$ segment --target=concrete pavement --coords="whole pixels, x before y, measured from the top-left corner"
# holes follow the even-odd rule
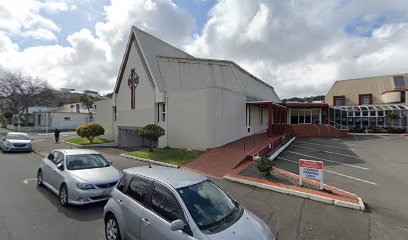
[[[0,154],[0,239],[61,239],[104,239],[102,213],[104,203],[80,207],[70,207],[66,209],[60,207],[56,196],[46,189],[36,187],[35,180],[29,180],[35,178],[40,159],[38,155],[32,153]],[[224,180],[215,180],[223,189],[227,191],[241,203],[265,221],[276,232],[279,220],[279,239],[404,239],[406,235],[402,227],[403,223],[396,219],[388,220],[386,211],[379,211],[375,208],[370,208],[371,212],[362,212],[323,204],[287,195],[277,193]],[[115,149],[99,149],[103,155],[112,161],[114,166],[121,170],[134,166],[146,165],[146,163],[124,158],[118,156],[125,150]],[[43,140],[33,143],[36,150],[41,153],[45,153],[55,148],[66,148],[65,144],[55,144],[50,140]],[[397,208],[388,210],[398,212]],[[22,181],[28,179],[27,184]]]

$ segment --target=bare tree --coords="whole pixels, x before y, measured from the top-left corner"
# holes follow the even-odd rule
[[[28,115],[28,107],[37,106],[50,105],[51,101],[55,101],[56,96],[46,81],[38,78],[33,78],[29,76],[25,76],[21,74],[7,73],[0,76],[0,99],[3,99],[4,103],[4,107],[20,114],[21,119],[21,114],[25,111]],[[25,121],[27,125],[28,119],[26,116]]]

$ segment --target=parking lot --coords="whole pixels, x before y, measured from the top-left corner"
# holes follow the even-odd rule
[[[372,136],[354,135],[346,138],[324,139],[326,138],[297,139],[283,152],[278,157],[276,167],[298,174],[298,163],[299,159],[319,160],[324,162],[324,183],[359,195],[365,203],[370,213],[370,228],[384,228],[386,238],[406,239],[408,235],[408,187],[408,140],[403,136]],[[372,235],[375,240],[376,234]]]
[[[323,139],[296,140],[280,157],[279,167],[295,170],[297,165],[284,159],[297,162],[300,154],[324,158],[331,161],[325,164],[325,169],[332,172],[325,172],[325,183],[359,194],[368,204],[369,212],[363,212],[320,203],[309,200],[222,180],[215,181],[246,207],[265,221],[275,233],[279,226],[279,239],[406,239],[408,218],[407,201],[407,176],[403,174],[407,169],[407,140],[391,137],[386,139],[382,137],[374,138],[359,137],[341,140]],[[103,207],[105,203],[76,207],[63,208],[59,204],[57,197],[45,188],[37,188],[35,180],[36,172],[41,158],[33,153],[0,154],[0,239],[51,239],[104,239]],[[144,165],[145,163],[120,157],[120,150],[110,151],[101,149],[104,156],[112,161],[114,166],[120,170],[130,167]],[[53,145],[52,140],[47,148],[67,148],[65,144]],[[43,149],[48,140],[43,140],[38,142]],[[394,156],[391,160],[386,156]],[[344,154],[338,156],[332,153]],[[332,149],[327,146],[319,145],[331,145]],[[33,146],[40,148],[39,144]]]

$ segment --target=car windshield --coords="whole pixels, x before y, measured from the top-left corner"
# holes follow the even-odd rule
[[[5,138],[7,139],[14,140],[28,140],[30,139],[28,135],[24,134],[7,134]]]
[[[177,189],[177,190],[187,207],[191,215],[198,226],[201,230],[205,230],[209,228],[213,227],[219,224],[224,219],[233,213],[238,206],[238,204],[232,199],[222,190],[218,186],[212,182],[208,180],[206,181],[186,187],[181,188]]]
[[[76,155],[67,155],[66,160],[67,169],[70,170],[76,170],[85,169],[96,168],[107,167],[111,165],[108,162],[102,155],[98,154],[78,154]]]

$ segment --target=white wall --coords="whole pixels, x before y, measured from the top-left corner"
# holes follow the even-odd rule
[[[115,132],[113,126],[113,122],[114,118],[113,114],[112,99],[108,99],[106,100],[97,101],[96,103],[97,109],[95,116],[95,123],[97,123],[104,127],[105,131],[105,134],[101,137],[105,139],[112,140],[114,139],[114,136]]]
[[[51,125],[50,123],[50,129],[54,129],[57,128],[61,130],[70,129],[74,129],[79,126],[88,122],[89,115],[85,113],[51,113],[50,116]],[[70,120],[65,120],[66,116],[70,118]]]
[[[218,129],[216,129],[217,138],[216,145],[220,146],[232,141],[242,138],[246,135],[245,116],[246,96],[224,89],[217,89],[217,93],[219,102],[214,105],[217,109],[217,125]]]
[[[117,119],[116,126],[121,127],[144,127],[144,126],[155,122],[155,104],[154,85],[149,78],[144,68],[134,43],[131,46],[129,57],[125,68],[118,94],[114,94],[115,104],[117,108]],[[131,109],[131,91],[128,85],[128,79],[132,68],[134,68],[139,77],[139,84],[135,91],[135,109]],[[96,111],[99,111],[98,107]]]
[[[168,103],[167,122],[168,126],[167,133],[167,138],[168,146],[175,148],[187,148],[204,150],[216,146],[215,131],[216,122],[215,113],[215,109],[217,102],[216,89],[212,88],[208,88],[199,90],[180,92],[173,92],[168,94]]]

